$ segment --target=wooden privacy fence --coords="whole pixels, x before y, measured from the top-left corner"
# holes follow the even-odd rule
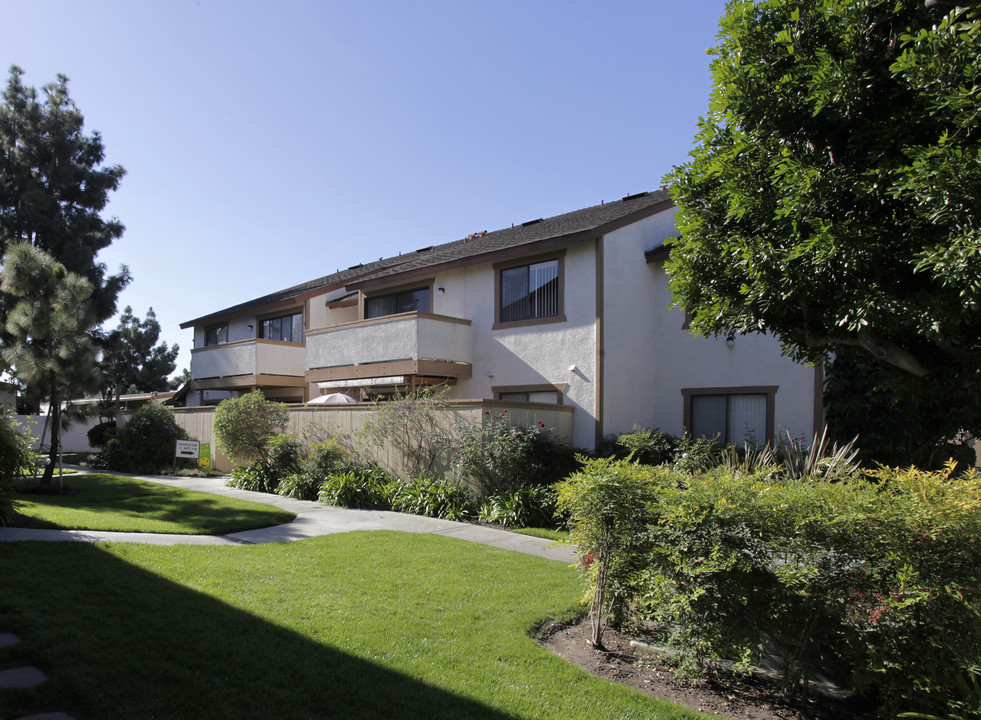
[[[325,440],[334,437],[363,461],[375,463],[387,471],[401,476],[404,470],[403,459],[400,452],[389,443],[384,447],[377,447],[361,438],[359,433],[367,420],[379,410],[377,405],[366,403],[355,405],[323,406],[290,406],[288,432],[309,443]],[[516,403],[486,400],[460,400],[448,402],[436,410],[440,430],[452,439],[460,427],[470,425],[483,425],[506,409],[509,422],[515,426],[533,426],[540,422],[558,438],[571,444],[573,406],[538,403]],[[199,441],[210,443],[214,468],[223,472],[229,472],[235,465],[230,459],[218,450],[213,431],[214,407],[175,408],[175,419],[188,433],[190,437]]]

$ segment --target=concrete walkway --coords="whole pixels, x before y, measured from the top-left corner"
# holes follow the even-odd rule
[[[392,530],[416,533],[438,534],[572,564],[578,560],[575,551],[570,545],[474,524],[385,511],[354,510],[325,505],[314,501],[297,500],[276,495],[226,487],[224,478],[202,478],[159,476],[132,476],[147,481],[270,505],[296,513],[296,519],[289,524],[229,534],[224,536],[180,535],[79,530],[59,530],[0,528],[0,541],[133,542],[162,545],[226,545],[286,542],[325,535],[362,530]],[[82,474],[89,469],[78,468]]]

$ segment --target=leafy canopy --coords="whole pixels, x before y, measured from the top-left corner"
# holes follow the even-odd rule
[[[266,466],[269,462],[268,446],[271,439],[282,432],[288,422],[288,407],[284,404],[266,399],[261,391],[257,390],[238,397],[224,400],[217,406],[213,426],[217,446],[233,460],[244,462],[259,462]]]
[[[693,310],[692,330],[702,335],[771,332],[781,341],[787,354],[799,361],[823,361],[845,346],[859,348],[889,368],[895,393],[911,392],[910,385],[948,398],[962,426],[981,430],[981,359],[981,262],[979,202],[981,187],[981,111],[978,83],[981,72],[981,28],[975,10],[926,8],[922,0],[768,0],[759,3],[737,0],[727,6],[712,67],[714,86],[708,114],[700,121],[696,150],[667,177],[679,209],[677,220],[681,238],[673,245],[667,267],[677,299]],[[949,398],[954,387],[965,397]]]
[[[102,377],[103,400],[107,404],[123,393],[149,392],[166,389],[168,385],[168,377],[175,369],[179,346],[169,347],[166,342],[159,343],[161,327],[151,306],[143,320],[133,314],[131,307],[127,306],[121,315],[118,326],[107,336],[99,366]]]

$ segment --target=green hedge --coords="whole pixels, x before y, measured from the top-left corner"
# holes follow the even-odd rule
[[[599,608],[660,629],[664,640],[678,647],[686,670],[695,671],[718,656],[748,664],[756,662],[762,647],[783,657],[785,691],[791,695],[802,689],[810,672],[818,667],[840,672],[842,681],[876,702],[884,718],[903,710],[942,711],[953,693],[952,678],[979,659],[981,646],[981,480],[976,474],[954,479],[952,466],[941,472],[882,469],[868,476],[834,482],[809,478],[793,481],[774,473],[752,474],[718,468],[692,476],[622,461],[595,460],[559,486],[559,508],[571,514],[572,539],[580,548],[592,599],[601,598]]]

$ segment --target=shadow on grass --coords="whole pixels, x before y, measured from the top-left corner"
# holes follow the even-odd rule
[[[75,529],[137,531],[219,535],[292,522],[293,513],[275,508],[160,484],[120,475],[94,474],[73,476],[68,484],[76,493],[68,495],[40,495],[24,494],[16,496],[27,512],[16,525],[25,527]],[[60,510],[92,513],[92,518],[59,516]],[[171,527],[146,528],[147,521],[166,523]]]
[[[36,695],[25,697],[0,691],[0,717],[16,717],[43,709],[58,709],[85,718],[163,718],[174,720],[185,718],[402,718],[503,720],[512,717],[485,705],[439,689],[329,646],[329,637],[321,643],[161,577],[126,561],[124,548],[112,554],[95,545],[50,546],[27,543],[4,544],[0,558],[4,590],[0,597],[0,630],[17,632],[51,680],[42,708]]]

